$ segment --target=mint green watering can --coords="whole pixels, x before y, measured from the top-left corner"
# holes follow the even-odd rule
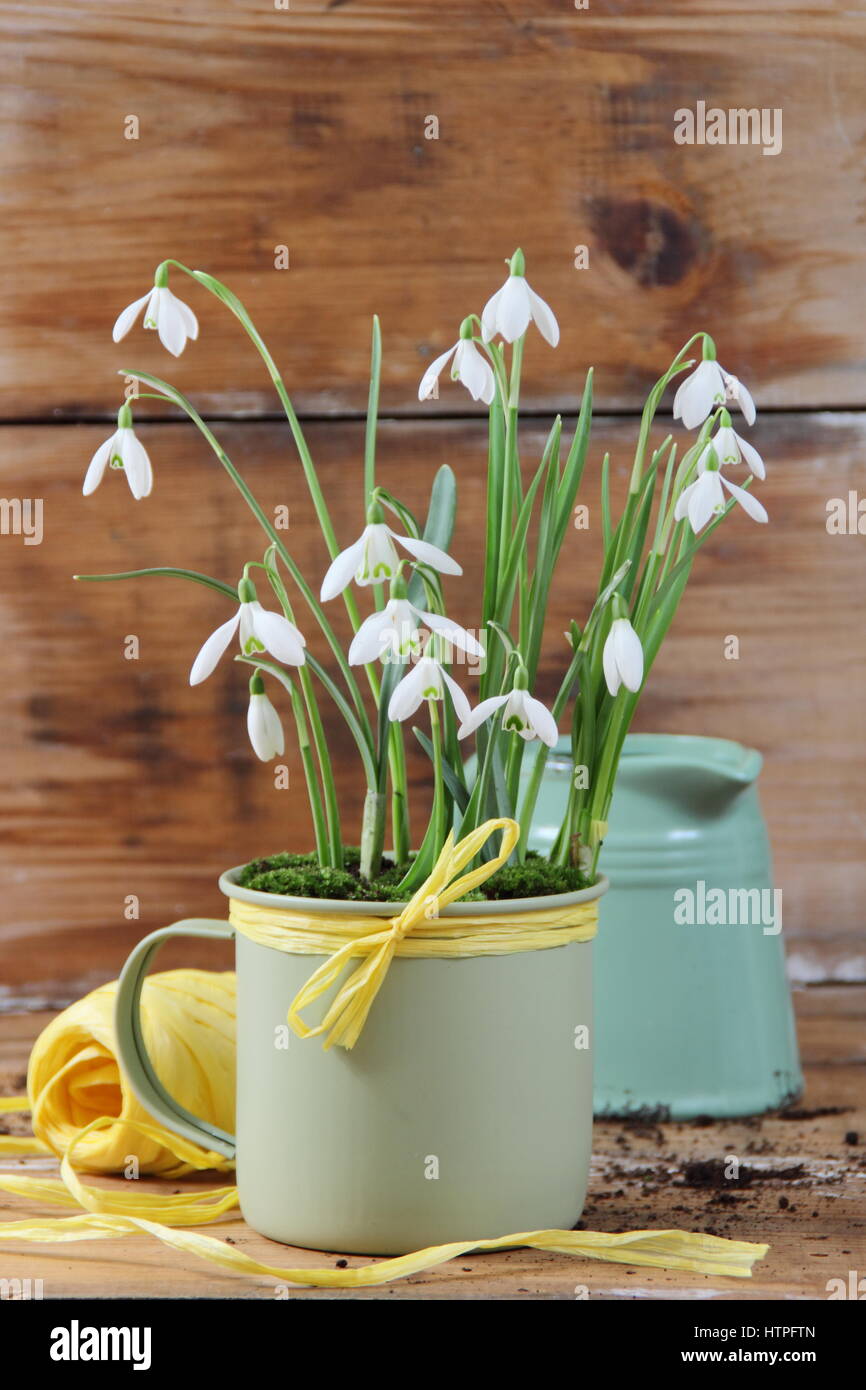
[[[751,1115],[781,1107],[799,1095],[803,1087],[782,941],[781,893],[774,891],[770,850],[755,783],[763,761],[759,753],[723,739],[637,733],[626,738],[600,865],[611,883],[596,944],[594,1101],[596,1114],[619,1115],[643,1111],[678,1119]],[[562,738],[548,761],[529,840],[530,847],[545,852],[551,847],[564,811],[571,773],[570,741]],[[524,762],[527,776],[533,759]]]

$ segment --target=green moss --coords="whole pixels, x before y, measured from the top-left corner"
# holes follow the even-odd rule
[[[314,854],[281,853],[246,864],[237,881],[244,887],[264,892],[316,899],[326,898],[342,900],[400,902],[406,899],[399,886],[407,868],[383,859],[379,874],[370,880],[362,879],[359,872],[360,856],[358,849],[348,848],[344,854],[344,869],[319,868]],[[578,868],[553,864],[536,854],[530,853],[523,864],[502,867],[477,889],[464,897],[462,901],[504,900],[573,892],[589,885],[586,877]]]

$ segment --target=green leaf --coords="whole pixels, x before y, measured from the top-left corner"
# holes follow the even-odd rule
[[[365,506],[369,506],[373,489],[375,485],[375,459],[382,352],[381,347],[381,332],[378,316],[373,316],[370,380],[365,436],[364,474],[365,482]]]
[[[456,515],[457,497],[456,477],[451,467],[444,463],[438,470],[433,483],[427,517],[422,537],[426,541],[447,552],[451,543]],[[408,585],[408,600],[418,607],[423,600],[423,578],[415,571]]]
[[[79,574],[72,576],[76,581],[87,582],[101,582],[155,575],[186,578],[191,581],[211,588],[237,601],[239,596],[235,587],[201,573],[176,567],[150,567],[131,571],[103,574]]]
[[[585,465],[592,423],[593,372],[591,368],[587,374],[577,425],[559,486],[557,498],[558,516],[556,532],[557,540],[554,549],[554,561],[571,518],[574,501],[577,494]]]
[[[444,780],[462,816],[466,812],[470,797],[467,789],[460,779],[449,762],[443,758],[442,769]],[[412,731],[423,749],[433,763],[435,755],[433,745],[429,737],[417,726],[413,726]]]

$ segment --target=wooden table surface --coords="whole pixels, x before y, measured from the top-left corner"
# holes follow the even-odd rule
[[[463,1257],[439,1269],[389,1285],[360,1291],[287,1289],[271,1278],[240,1277],[171,1250],[145,1236],[56,1247],[0,1243],[0,1279],[42,1279],[45,1299],[86,1297],[275,1298],[509,1299],[617,1299],[812,1300],[828,1298],[828,1281],[866,1273],[866,1038],[866,988],[824,985],[796,992],[798,1027],[807,1080],[804,1098],[790,1111],[742,1121],[657,1124],[650,1119],[597,1123],[591,1183],[584,1219],[588,1229],[616,1231],[649,1227],[703,1230],[727,1237],[769,1242],[771,1249],[750,1280],[729,1280],[584,1260],[526,1250]],[[239,1218],[203,1229],[259,1260],[289,1267],[334,1265],[341,1256],[288,1249],[257,1235]],[[0,1017],[0,1094],[21,1087],[29,1046],[50,1015],[33,1013]],[[0,1194],[0,1222],[58,1211]],[[54,1173],[53,1159],[2,1159],[0,1172]],[[738,1183],[718,1177],[731,1155],[740,1160]],[[367,1261],[350,1255],[349,1265]]]

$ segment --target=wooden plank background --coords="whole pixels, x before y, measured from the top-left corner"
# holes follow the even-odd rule
[[[5,272],[0,300],[0,493],[45,499],[43,545],[0,535],[0,626],[5,662],[0,778],[4,878],[0,1005],[50,1006],[115,973],[133,939],[171,918],[221,910],[213,880],[223,866],[307,837],[299,766],[290,792],[277,792],[245,743],[243,680],[227,668],[196,692],[186,686],[187,663],[224,611],[217,596],[166,579],[114,587],[74,587],[71,573],[177,562],[233,579],[258,539],[193,431],[142,405],[157,481],[153,498],[136,506],[116,475],[88,502],[79,495],[84,468],[120,398],[116,369],[133,366],[166,374],[223,424],[223,438],[268,504],[290,503],[292,549],[316,575],[325,567],[290,439],[260,365],[231,317],[191,286],[203,334],[177,364],[140,330],[116,348],[109,331],[118,309],[147,288],[155,262],[170,254],[229,280],[262,325],[308,426],[341,540],[357,535],[370,315],[381,314],[385,341],[381,476],[420,510],[436,466],[448,460],[459,474],[462,503],[456,546],[469,582],[449,585],[455,615],[471,626],[478,573],[485,425],[462,390],[446,384],[440,402],[417,406],[421,370],[503,278],[502,257],[524,245],[534,286],[555,305],[564,329],[559,350],[531,344],[525,400],[532,412],[573,411],[587,364],[594,363],[600,408],[585,487],[593,505],[602,451],[610,447],[621,487],[645,389],[696,327],[715,332],[723,362],[751,383],[764,410],[753,436],[768,460],[766,531],[738,515],[709,546],[641,707],[638,727],[738,737],[766,753],[763,787],[798,978],[863,979],[863,760],[862,537],[826,534],[826,500],[864,489],[863,21],[849,5],[704,1],[669,5],[593,3],[586,13],[559,3],[296,4],[282,13],[259,1],[0,4],[6,80],[0,112]],[[783,152],[674,145],[673,111],[696,104],[783,108]],[[585,611],[597,549],[597,527],[569,536],[551,612],[540,694],[552,692],[563,651],[556,634]],[[330,720],[348,828],[358,825],[360,787],[352,748]],[[529,421],[523,446],[528,465],[543,440],[542,419]],[[411,765],[417,805],[426,796],[426,765]],[[738,663],[721,655],[728,632],[742,640]],[[135,633],[141,659],[123,660],[123,638]],[[274,269],[274,248],[289,246],[290,270]],[[126,895],[140,898],[140,918],[123,919]],[[589,246],[589,269],[574,269],[575,246]],[[424,138],[427,116],[439,118],[439,140]],[[128,115],[140,121],[138,140],[123,138]]]
[[[113,370],[129,361],[165,364],[158,343],[113,348],[107,335],[118,309],[146,289],[155,263],[170,255],[229,280],[260,322],[301,408],[333,414],[365,404],[369,316],[381,314],[387,347],[384,398],[387,409],[413,409],[420,371],[500,282],[503,258],[523,243],[535,286],[558,308],[565,328],[559,352],[532,354],[526,400],[539,405],[573,405],[586,364],[599,368],[600,400],[610,408],[635,408],[663,363],[698,326],[718,333],[724,362],[759,384],[764,406],[851,406],[864,404],[863,106],[864,30],[861,5],[678,1],[661,14],[649,0],[629,6],[597,0],[581,12],[566,0],[441,0],[435,5],[297,0],[281,12],[268,0],[84,1],[75,5],[0,3],[6,82],[1,111],[5,266],[0,377],[5,418],[78,417],[116,405]],[[184,361],[183,380],[209,410],[257,411],[274,405],[257,360],[239,350],[235,324],[210,316],[206,338]],[[674,111],[702,100],[718,108],[782,108],[783,150],[769,158],[756,146],[679,146],[673,141]],[[274,270],[276,246],[288,246],[291,270]],[[589,247],[589,270],[573,269],[577,245]],[[425,119],[439,119],[439,139],[425,138]],[[138,139],[124,138],[128,115],[139,121]]]

